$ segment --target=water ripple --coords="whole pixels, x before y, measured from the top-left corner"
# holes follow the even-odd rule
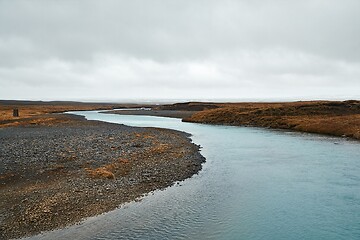
[[[112,212],[85,220],[82,224],[36,236],[31,239],[136,239],[291,239],[360,239],[360,149],[358,143],[335,139],[341,144],[333,145],[334,139],[306,134],[283,134],[279,132],[248,128],[213,126],[183,123],[175,119],[148,117],[143,122],[141,116],[124,116],[84,112],[88,118],[130,124],[135,122],[140,126],[168,127],[192,133],[194,142],[203,146],[203,153],[207,159],[202,172],[178,186],[174,186],[161,191],[156,191],[139,202],[132,202]]]

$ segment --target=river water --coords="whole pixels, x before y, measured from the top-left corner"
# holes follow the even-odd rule
[[[193,141],[202,146],[201,152],[207,159],[202,171],[193,177],[162,191],[155,191],[138,202],[129,203],[111,212],[87,219],[81,224],[35,236],[30,239],[245,239],[288,239],[360,239],[360,146],[359,142],[316,135],[242,127],[218,126],[184,123],[177,119],[146,116],[126,116],[88,112],[76,112],[90,120],[98,120],[135,126],[160,127],[185,131],[192,134]]]

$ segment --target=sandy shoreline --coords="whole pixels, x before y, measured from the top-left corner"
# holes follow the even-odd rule
[[[166,188],[176,182],[190,177],[200,170],[205,159],[199,154],[199,147],[192,143],[187,134],[179,131],[151,128],[139,128],[94,121],[88,121],[78,117],[59,115],[62,121],[50,126],[31,126],[4,128],[0,129],[0,140],[1,144],[0,155],[0,231],[3,239],[16,238],[37,234],[42,231],[59,228],[76,223],[87,217],[96,215],[114,209],[123,203],[133,200],[153,190]]]

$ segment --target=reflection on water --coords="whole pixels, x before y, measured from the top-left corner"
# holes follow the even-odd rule
[[[82,224],[36,236],[30,239],[187,239],[360,239],[360,144],[356,142],[307,134],[290,133],[250,128],[205,125],[184,123],[177,119],[142,116],[126,116],[103,114],[92,112],[79,112],[88,118],[137,126],[150,126],[170,128],[190,132],[194,142],[203,146],[202,153],[207,159],[202,171],[197,175],[163,191],[156,191],[138,202],[129,203],[114,211],[85,220]]]

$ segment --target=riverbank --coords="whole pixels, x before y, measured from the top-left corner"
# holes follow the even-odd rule
[[[351,138],[360,140],[360,101],[351,100],[347,101],[317,101],[295,102],[254,102],[232,103],[203,103],[199,102],[179,103],[167,105],[160,105],[151,110],[127,111],[110,111],[105,113],[111,113],[125,115],[144,115],[170,117],[181,118],[185,122],[189,122],[209,124],[240,126],[248,126],[288,130]]]
[[[343,137],[347,137],[360,140],[360,101],[351,100],[349,101],[324,101],[302,102],[276,103],[248,103],[222,104],[219,108],[206,110],[197,112],[190,116],[182,121],[211,124],[219,124],[239,126],[249,126],[270,128],[291,130],[295,131],[313,133]]]
[[[194,111],[178,110],[156,110],[158,109],[150,110],[143,110],[139,109],[141,110],[117,110],[105,111],[101,113],[109,114],[128,115],[137,115],[152,116],[163,117],[178,118],[182,119],[191,117],[194,113]]]
[[[114,209],[123,203],[134,200],[145,194],[157,189],[162,189],[190,177],[201,169],[204,159],[199,152],[199,147],[193,144],[186,133],[170,130],[151,128],[138,128],[95,121],[88,121],[81,117],[63,114],[53,114],[46,117],[47,121],[38,121],[31,124],[25,123],[16,127],[6,127],[0,129],[0,140],[1,144],[0,155],[0,226],[1,236],[5,239],[27,236],[73,224],[80,221],[84,218],[97,215]],[[38,116],[39,120],[44,116]]]
[[[55,113],[60,113],[70,111],[80,111],[103,110],[110,110],[118,108],[125,108],[129,107],[131,108],[143,106],[136,104],[126,104],[104,103],[90,103],[78,102],[56,101],[28,101],[6,100],[0,100],[0,127],[19,126],[32,124],[33,125],[37,125],[41,124],[44,125],[53,124],[56,120],[58,124],[61,120],[54,118],[52,114]],[[13,110],[17,108],[18,116],[13,116]]]

